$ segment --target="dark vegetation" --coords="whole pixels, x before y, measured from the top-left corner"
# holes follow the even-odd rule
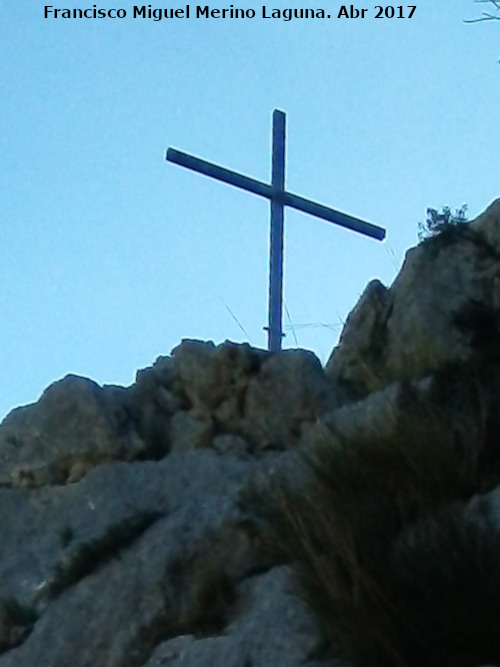
[[[476,667],[487,664],[500,664],[500,557],[500,532],[492,523],[487,503],[476,502],[474,511],[466,509],[475,494],[487,492],[498,484],[498,451],[492,453],[497,465],[485,465],[482,455],[486,441],[497,441],[498,423],[489,434],[487,414],[479,428],[470,428],[466,418],[457,419],[458,411],[472,405],[471,423],[476,423],[484,402],[479,392],[471,404],[468,400],[483,389],[469,382],[461,404],[455,392],[445,398],[446,410],[416,399],[414,408],[405,415],[390,436],[359,442],[325,436],[308,454],[301,454],[308,474],[307,484],[299,493],[285,482],[268,488],[267,501],[261,492],[258,510],[294,567],[299,591],[317,617],[324,639],[324,657],[342,657],[355,667]],[[443,388],[454,382],[458,388],[471,379],[472,369],[467,377],[455,368],[449,378],[443,378]]]
[[[8,595],[0,595],[0,653],[3,653],[21,644],[31,632],[38,618],[37,612],[32,608],[27,605],[21,603],[13,597]]]
[[[168,575],[165,580],[169,582],[166,592],[166,598],[172,601],[172,606],[175,610],[176,619],[172,635],[191,634],[197,637],[213,636],[223,631],[228,619],[230,610],[235,601],[235,584],[230,577],[211,556],[209,552],[204,560],[196,559],[181,560],[169,564]]]
[[[433,208],[427,208],[426,222],[418,222],[418,235],[419,241],[453,230],[458,226],[468,221],[466,214],[469,207],[465,204],[454,211],[449,207],[445,206],[439,211]]]

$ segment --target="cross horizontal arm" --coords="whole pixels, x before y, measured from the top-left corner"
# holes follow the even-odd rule
[[[166,160],[213,178],[246,190],[258,195],[271,199],[273,195],[273,189],[270,185],[249,177],[242,175],[199,158],[169,147],[167,153]]]
[[[303,212],[352,230],[381,241],[385,238],[386,230],[378,226],[325,206],[297,195],[285,191],[284,196],[284,204]]]
[[[199,158],[169,147],[167,152],[166,159],[171,162],[248,191],[271,200],[276,197],[281,197],[284,205],[371,237],[381,241],[385,238],[385,229],[294,194],[287,192],[276,191],[272,186],[268,184],[219,166]]]

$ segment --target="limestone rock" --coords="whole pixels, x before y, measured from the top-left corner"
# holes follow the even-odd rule
[[[443,368],[473,360],[486,352],[486,346],[491,347],[498,331],[500,307],[500,256],[496,233],[500,223],[500,207],[498,200],[475,221],[451,229],[408,251],[402,270],[389,290],[376,281],[370,284],[347,321],[338,346],[333,352],[326,366],[326,373],[336,385],[339,398],[343,401],[356,400],[399,379],[423,377]]]
[[[258,375],[253,378],[248,388],[245,402],[243,431],[260,449],[296,445],[301,437],[303,427],[318,420],[320,416],[333,407],[336,403],[332,385],[326,379],[318,359],[312,353],[301,350],[286,350],[280,354],[269,357],[263,364]]]
[[[242,603],[235,617],[222,636],[202,638],[186,635],[165,642],[157,648],[145,667],[160,667],[167,665],[174,667],[204,667],[208,664],[232,667],[279,665],[283,667],[298,667],[305,664],[312,665],[307,658],[314,651],[316,644],[314,625],[303,604],[291,594],[290,574],[286,567],[278,567],[264,574],[249,578],[238,587],[237,593]]]
[[[248,586],[243,584],[256,571],[272,571],[275,558],[238,507],[238,494],[242,484],[255,470],[255,463],[221,456],[209,449],[170,455],[160,462],[116,463],[96,468],[77,485],[33,490],[4,489],[0,494],[0,513],[4,517],[0,579],[8,588],[5,595],[30,612],[37,622],[31,622],[20,645],[0,655],[0,667],[42,664],[57,667],[65,665],[116,667],[145,664],[156,646],[180,635],[223,637],[232,622],[232,609],[240,609],[238,622],[245,624]],[[282,623],[284,637],[280,646],[283,656],[290,660],[316,639],[316,630],[306,623],[300,648],[293,622],[286,630],[282,606],[268,612],[268,622]],[[290,615],[302,618],[292,598],[281,598]],[[277,651],[269,635],[262,650]],[[260,589],[272,590],[269,582]]]
[[[339,345],[333,352],[327,364],[326,372],[336,383],[338,393],[344,401],[355,399],[381,387],[381,376],[385,351],[387,323],[392,309],[390,292],[380,281],[374,280],[367,285],[359,301],[349,315],[340,339]]]
[[[177,411],[172,419],[171,430],[171,449],[172,451],[193,449],[211,444],[214,429],[211,420],[196,419],[188,413],[184,411]]]
[[[0,431],[0,485],[36,486],[46,484],[65,484],[68,480],[76,481],[88,470],[101,463],[118,459],[127,460],[135,458],[145,447],[126,408],[123,398],[125,390],[118,387],[101,388],[91,380],[70,375],[46,389],[39,403],[14,410],[5,418]]]
[[[176,378],[173,361],[170,357],[161,356],[157,358],[152,367],[140,370],[136,375],[136,383],[127,390],[127,403],[138,432],[144,441],[149,456],[160,458],[168,452],[171,445],[171,417],[177,411],[181,410],[185,407],[182,398],[176,392]]]
[[[378,392],[374,392],[361,401],[350,403],[330,412],[324,416],[320,426],[325,427],[339,439],[367,441],[375,434],[382,437],[388,438],[397,431],[398,426],[406,417],[410,409],[415,409],[419,399],[430,395],[431,384],[428,378],[417,382],[395,382]]]
[[[494,200],[483,213],[470,223],[472,228],[473,229],[484,237],[485,242],[490,246],[497,251],[500,251],[500,198]]]
[[[252,349],[248,344],[234,344],[229,342],[216,347],[213,343],[191,340],[184,340],[181,345],[172,351],[173,362],[179,385],[188,402],[190,408],[195,415],[205,415],[209,412],[224,411],[224,404],[229,401],[237,411],[243,399],[250,377],[257,373],[263,360],[269,353]]]
[[[350,316],[325,371],[311,351],[289,350],[273,354],[241,344],[185,340],[168,356],[159,357],[152,367],[140,370],[132,387],[100,387],[90,380],[69,376],[49,387],[36,404],[15,410],[0,425],[0,667],[204,667],[209,664],[224,667],[332,667],[337,661],[320,660],[322,630],[294,587],[292,554],[285,555],[260,520],[254,505],[284,479],[300,494],[308,481],[301,456],[318,445],[334,447],[338,440],[364,442],[395,438],[409,413],[431,404],[453,424],[463,426],[463,442],[481,443],[481,456],[500,462],[498,442],[500,386],[500,201],[474,222],[430,239],[408,253],[402,271],[390,288],[372,281]],[[499,489],[494,487],[458,509],[473,522],[481,523],[485,505],[496,526],[500,520]],[[424,409],[418,421],[424,431],[427,417]]]
[[[240,458],[248,458],[251,454],[251,447],[248,442],[244,440],[241,436],[228,434],[224,434],[215,437],[212,442],[213,449],[220,454],[227,455],[233,455]]]
[[[219,346],[199,341],[184,341],[172,354],[174,364],[176,393],[184,396],[185,412],[174,415],[172,423],[190,424],[192,429],[201,429],[200,442],[209,440],[210,423],[213,435],[230,433],[240,435],[257,450],[269,448],[288,448],[298,443],[303,426],[315,422],[321,414],[332,408],[335,403],[332,383],[326,378],[318,360],[313,353],[300,350],[289,350],[276,355],[252,349],[247,345],[228,343]]]

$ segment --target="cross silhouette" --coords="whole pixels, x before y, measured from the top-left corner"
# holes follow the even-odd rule
[[[272,168],[271,183],[265,183],[172,148],[167,149],[166,160],[176,164],[266,198],[270,200],[270,261],[269,284],[268,339],[268,347],[271,352],[281,350],[282,336],[283,252],[284,206],[290,207],[381,241],[385,238],[385,229],[286,191],[285,186],[285,134],[286,116],[283,111],[274,110],[273,115],[272,148]]]

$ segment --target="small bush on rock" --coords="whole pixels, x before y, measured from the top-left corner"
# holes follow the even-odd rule
[[[439,211],[433,208],[427,208],[427,215],[425,223],[418,222],[418,237],[420,242],[428,238],[440,234],[467,222],[467,218],[466,214],[469,207],[465,204],[453,212],[451,208],[446,206]]]

